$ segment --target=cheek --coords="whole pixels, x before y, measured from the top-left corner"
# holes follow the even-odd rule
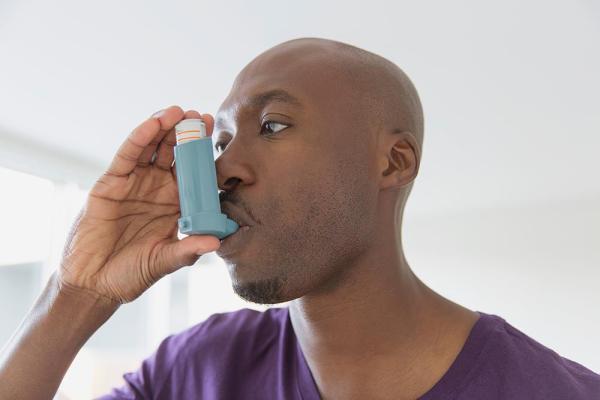
[[[372,190],[366,170],[350,173],[357,169],[354,161],[347,158],[335,160],[328,165],[306,164],[278,185],[279,201],[272,205],[272,217],[279,216],[280,234],[277,241],[289,247],[301,244],[305,248],[297,250],[304,252],[317,252],[320,245],[332,250],[336,248],[340,250],[359,245],[369,233],[374,216],[373,211],[375,207],[374,198],[371,194]]]
[[[371,231],[374,218],[373,213],[376,207],[376,192],[373,187],[365,146],[313,146],[309,149],[296,143],[293,149],[271,153],[269,166],[263,166],[263,190],[264,196],[259,208],[265,230],[264,240],[268,240],[271,249],[278,248],[278,251],[301,252],[316,251],[307,248],[321,245],[343,247],[359,245]],[[327,150],[335,147],[335,151]]]

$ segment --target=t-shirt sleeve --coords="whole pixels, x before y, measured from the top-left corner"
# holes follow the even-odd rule
[[[174,361],[176,353],[174,350],[173,336],[170,336],[163,340],[155,352],[149,357],[144,360],[139,368],[135,371],[126,373],[122,376],[125,382],[123,386],[114,388],[107,394],[99,398],[101,400],[127,400],[150,399],[155,398],[155,392],[159,390]]]
[[[170,376],[174,366],[178,359],[184,355],[189,342],[194,338],[202,337],[205,333],[206,328],[211,323],[216,315],[212,315],[205,321],[179,334],[170,335],[161,342],[159,346],[152,355],[144,360],[139,368],[136,371],[124,373],[123,377],[125,384],[120,387],[113,388],[109,393],[97,398],[97,400],[127,400],[150,399],[159,398],[161,393],[170,382]]]

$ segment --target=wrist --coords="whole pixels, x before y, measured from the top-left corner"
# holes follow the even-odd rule
[[[99,316],[105,315],[109,317],[118,309],[121,303],[115,300],[92,290],[75,286],[63,281],[60,277],[59,272],[55,271],[51,276],[49,280],[48,285],[55,296],[55,300],[60,301],[80,307],[84,310],[94,311]]]
[[[120,304],[115,301],[90,290],[74,287],[61,281],[57,272],[53,272],[43,292],[34,306],[34,312],[39,318],[39,322],[46,321],[55,329],[60,330],[62,337],[70,342],[70,344],[80,346],[116,312]]]

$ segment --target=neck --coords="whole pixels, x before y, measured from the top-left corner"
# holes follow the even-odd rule
[[[440,296],[427,287],[414,275],[405,258],[393,225],[376,240],[377,244],[352,265],[348,266],[339,281],[325,289],[306,295],[291,302],[289,306],[292,325],[309,366],[323,397],[358,398],[363,394],[374,395],[373,390],[392,390],[393,384],[381,385],[387,375],[407,393],[415,386],[409,397],[432,386],[447,369],[459,351],[476,319],[476,314]],[[433,375],[425,377],[418,363],[425,363],[423,367]]]

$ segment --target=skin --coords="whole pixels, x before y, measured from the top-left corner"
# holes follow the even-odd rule
[[[338,42],[309,38],[282,43],[260,55],[242,70],[216,115],[215,140],[221,152],[217,160],[219,187],[229,193],[226,197],[257,220],[235,250],[217,251],[226,261],[235,291],[247,300],[259,303],[291,302],[289,306],[293,327],[323,399],[414,399],[429,390],[448,369],[462,347],[479,315],[436,294],[413,274],[402,250],[401,231],[403,209],[419,167],[423,134],[423,118],[418,97],[406,74],[384,58]],[[273,101],[258,107],[247,100],[271,90],[285,90],[301,104]],[[283,125],[268,125],[272,136],[259,135],[266,120]]]
[[[172,166],[176,123],[185,118],[200,118],[200,114],[193,110],[185,112],[178,106],[171,106],[146,119],[127,136],[108,168],[92,188],[68,235],[60,264],[30,311],[0,354],[0,399],[52,399],[72,361],[83,345],[102,324],[111,317],[121,304],[133,301],[160,278],[185,266],[192,265],[203,254],[219,248],[219,239],[211,236],[189,236],[179,241],[177,234],[177,222],[179,210],[175,170]],[[206,122],[208,133],[212,132],[212,116],[202,115]]]
[[[97,180],[69,234],[61,262],[32,309],[0,355],[0,398],[23,399],[51,399],[75,356],[86,341],[123,304],[134,300],[162,277],[196,261],[202,254],[216,250],[225,261],[236,293],[253,302],[268,304],[289,301],[292,325],[323,399],[413,399],[425,393],[444,375],[462,347],[479,315],[434,293],[413,274],[403,254],[400,232],[404,207],[419,168],[423,136],[423,118],[418,96],[408,77],[394,64],[376,55],[339,42],[308,38],[285,42],[261,54],[241,71],[215,117],[172,105],[145,120],[126,138],[106,172]],[[222,148],[215,164],[223,210],[251,225],[249,230],[222,241],[204,234],[177,239],[177,220],[180,214],[173,157],[174,125],[184,118],[204,118],[208,132]],[[256,102],[257,96],[277,89],[279,94]],[[297,99],[293,103],[282,95],[281,90]]]

